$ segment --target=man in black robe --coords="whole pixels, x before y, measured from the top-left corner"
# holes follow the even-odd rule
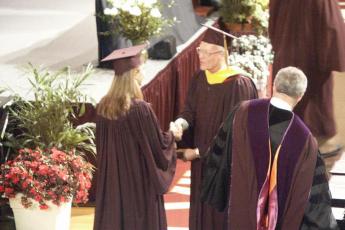
[[[332,150],[340,150],[338,145],[331,145],[327,141],[336,134],[336,126],[334,117],[333,100],[333,80],[332,71],[345,71],[345,28],[344,19],[339,8],[337,0],[270,0],[269,7],[270,12],[269,25],[269,35],[275,55],[273,65],[273,77],[280,68],[288,66],[295,66],[301,69],[307,76],[309,82],[307,90],[302,100],[294,109],[318,140],[322,153],[332,153]]]
[[[189,128],[193,131],[189,133],[184,133],[183,138],[191,137],[194,143],[189,143],[188,148],[183,150],[182,157],[186,160],[191,160],[191,189],[190,202],[189,225],[189,230],[199,230],[222,229],[225,217],[224,212],[219,212],[211,207],[200,202],[200,187],[204,172],[204,159],[198,157],[204,155],[206,151],[217,131],[229,112],[240,102],[245,100],[257,98],[257,91],[251,79],[242,75],[240,71],[234,67],[228,66],[224,57],[225,52],[224,43],[224,38],[221,34],[209,29],[200,45],[197,49],[199,55],[201,71],[194,77],[192,78],[183,111],[175,122],[176,126],[185,129]],[[194,134],[188,137],[192,133]]]
[[[325,167],[322,158],[318,153],[317,141],[298,116],[292,112],[293,107],[300,101],[307,87],[307,79],[302,71],[294,67],[287,67],[280,70],[277,74],[274,82],[273,95],[272,99],[261,99],[244,102],[229,114],[208,152],[206,167],[206,174],[202,183],[202,200],[221,211],[226,210],[227,214],[226,229],[243,229],[250,230],[261,229],[265,230],[282,229],[338,229],[336,222],[331,211],[331,201]]]

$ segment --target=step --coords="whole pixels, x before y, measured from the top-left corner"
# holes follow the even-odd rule
[[[333,207],[332,208],[332,212],[336,220],[342,220],[344,219],[345,209],[345,208]]]
[[[345,159],[343,159],[335,161],[333,165],[332,165],[330,170],[329,171],[331,174],[336,175],[345,175]]]
[[[339,5],[341,9],[345,9],[345,1],[343,2],[339,2]]]
[[[331,175],[331,177],[329,181],[329,185],[332,197],[332,206],[339,207],[345,207],[345,176],[343,175]]]
[[[332,207],[332,212],[338,224],[338,226],[340,229],[344,229],[345,227],[345,221],[344,217],[345,213],[345,209],[344,208]]]

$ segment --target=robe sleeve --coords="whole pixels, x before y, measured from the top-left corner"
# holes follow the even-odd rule
[[[184,108],[182,112],[178,117],[185,119],[188,123],[190,128],[191,127],[194,126],[195,113],[195,109],[197,96],[196,91],[197,93],[197,80],[199,77],[200,72],[199,74],[192,78],[189,86]]]
[[[308,203],[306,207],[303,219],[301,225],[300,230],[310,230],[314,229],[321,230],[332,230],[339,229],[336,221],[333,215],[331,208],[331,196],[329,188],[327,174],[325,165],[321,155],[318,153],[314,174],[312,186],[309,197]]]
[[[152,180],[158,195],[166,193],[171,183],[175,173],[176,165],[176,157],[174,137],[172,132],[162,132],[155,114],[149,105],[145,103],[139,111],[139,127],[141,127],[137,134],[137,138],[139,138],[139,143],[140,149],[144,157]]]
[[[231,173],[232,139],[232,125],[235,114],[239,106],[236,106],[232,112],[228,116],[224,122],[221,126],[216,137],[215,137],[206,154],[205,173],[202,181],[201,194],[201,201],[206,203],[219,211],[224,211],[227,206],[228,202],[229,192],[229,186],[231,178]]]
[[[194,139],[194,129],[195,113],[195,109],[197,101],[197,82],[199,77],[200,71],[196,76],[191,79],[187,94],[185,101],[184,109],[178,117],[178,118],[182,118],[187,121],[188,125],[189,125],[188,129],[185,130],[182,136],[182,140],[178,142],[178,148],[195,148]]]

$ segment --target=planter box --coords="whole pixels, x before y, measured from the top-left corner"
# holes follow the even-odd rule
[[[50,202],[46,202],[49,207],[47,210],[41,210],[37,201],[33,201],[33,206],[29,208],[24,208],[21,203],[21,194],[17,194],[15,198],[9,199],[11,208],[12,208],[14,215],[16,230],[69,230],[71,214],[71,202],[63,203],[59,206],[54,205]]]
[[[256,33],[253,30],[252,24],[246,23],[242,24],[236,23],[225,23],[226,27],[229,31],[235,33],[252,34]]]

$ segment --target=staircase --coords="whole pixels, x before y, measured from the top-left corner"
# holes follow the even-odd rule
[[[345,10],[345,0],[338,0],[340,8],[343,10]]]
[[[332,196],[332,209],[334,216],[336,219],[340,228],[341,229],[345,229],[345,153],[344,149],[341,153],[335,156],[323,159],[325,160],[327,170],[329,173],[330,180],[329,181],[329,185]]]

